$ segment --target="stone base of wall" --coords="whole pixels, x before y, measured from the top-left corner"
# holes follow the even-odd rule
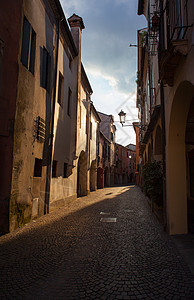
[[[77,199],[77,194],[73,194],[75,195],[72,195],[63,199],[61,199],[51,202],[49,208],[50,208],[50,212],[57,208],[62,207],[60,206],[64,206],[68,204],[76,199]]]

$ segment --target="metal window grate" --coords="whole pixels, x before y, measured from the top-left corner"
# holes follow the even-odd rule
[[[35,124],[35,137],[39,143],[40,141],[42,144],[45,140],[45,122],[39,115],[36,119]]]

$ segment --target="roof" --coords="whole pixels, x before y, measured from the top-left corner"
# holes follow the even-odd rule
[[[132,151],[136,151],[136,145],[133,144],[129,144],[125,147],[128,149]]]
[[[66,20],[66,18],[65,16],[59,0],[48,0],[48,4],[49,3],[52,10],[56,18],[60,23],[60,29],[64,34],[65,32],[65,38],[67,38],[67,40],[66,41],[71,51],[73,52],[74,56],[77,56],[77,49],[74,42],[73,38]]]
[[[105,140],[106,140],[110,143],[112,142],[105,136],[101,130],[99,130],[99,132]]]
[[[81,62],[81,79],[84,86],[86,88],[88,93],[91,94],[93,93],[93,91],[91,87],[90,83],[86,74],[83,64]]]
[[[101,119],[97,111],[96,110],[94,105],[93,104],[92,102],[91,105],[92,112],[96,118],[97,120],[97,121],[101,122]]]
[[[114,121],[114,116],[110,114],[110,115],[100,112],[98,112],[100,116],[101,115],[107,117],[109,117],[110,118],[113,123]]]

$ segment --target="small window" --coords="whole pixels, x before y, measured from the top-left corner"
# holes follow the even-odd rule
[[[67,112],[68,116],[71,116],[71,104],[72,92],[70,88],[69,87],[68,94],[68,99]]]
[[[55,160],[53,160],[52,169],[52,177],[55,178],[57,177],[57,161]]]
[[[21,60],[22,64],[33,74],[34,74],[35,52],[36,46],[36,34],[31,25],[25,17],[24,16],[23,25],[23,32],[22,41]]]
[[[42,175],[42,159],[35,158],[34,171],[34,177],[41,177]]]
[[[49,91],[50,83],[50,69],[51,57],[45,47],[41,48],[41,57],[40,76],[40,86],[44,88],[48,91]]]
[[[64,167],[63,178],[67,178],[68,177],[67,172],[68,168],[68,164],[66,163],[64,163]]]
[[[64,78],[62,74],[60,73],[62,72],[59,72],[59,76],[58,89],[58,103],[61,104],[59,105],[63,107],[63,92],[64,82]]]

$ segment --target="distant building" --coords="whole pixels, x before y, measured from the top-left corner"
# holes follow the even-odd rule
[[[97,182],[97,187],[99,188],[103,188],[107,186],[110,186],[110,172],[107,171],[110,169],[110,155],[111,141],[101,132],[103,131],[99,131],[98,148],[98,157]]]
[[[108,161],[108,166],[107,164],[104,168],[104,172],[105,184],[107,186],[114,185],[115,162],[114,160],[115,156],[114,154],[115,150],[115,137],[116,127],[114,124],[114,118],[112,115],[108,115],[101,112],[98,112],[99,115],[101,120],[100,126],[100,130],[103,134],[105,138],[109,141],[107,145],[108,145],[107,151]],[[104,147],[106,148],[106,142],[107,144],[106,140],[104,143],[105,143]]]
[[[115,146],[115,184],[123,184],[134,183],[135,175],[135,151],[126,147],[116,143]],[[134,146],[135,145],[132,145],[132,149]]]
[[[126,146],[127,150],[127,170],[128,182],[131,183],[136,183],[136,145],[132,144],[130,144]]]

